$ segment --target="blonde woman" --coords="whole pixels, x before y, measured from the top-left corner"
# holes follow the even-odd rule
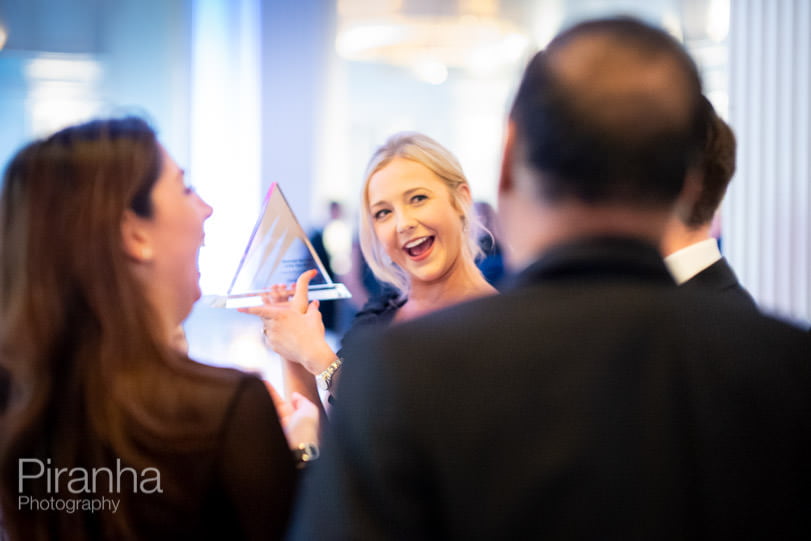
[[[469,184],[457,159],[444,147],[426,135],[412,132],[394,134],[375,152],[368,164],[361,198],[360,239],[362,253],[377,278],[393,287],[393,292],[380,298],[370,300],[358,314],[342,342],[345,346],[361,328],[376,325],[384,326],[408,320],[463,301],[496,293],[476,266],[480,228],[473,206]],[[312,400],[317,401],[316,382],[332,396],[343,358],[342,351],[334,352],[326,341],[317,301],[307,303],[307,285],[315,272],[309,271],[301,275],[294,289],[276,285],[263,306],[244,310],[262,317],[268,345],[286,360],[287,391],[299,391]],[[294,293],[291,302],[284,302],[290,293]]]

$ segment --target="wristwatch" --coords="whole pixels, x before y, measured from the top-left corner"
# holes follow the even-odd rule
[[[327,367],[328,368],[316,376],[318,388],[323,391],[329,391],[332,387],[334,375],[343,363],[343,359],[339,357]]]
[[[296,464],[296,467],[300,469],[306,467],[308,463],[318,459],[320,455],[320,451],[316,443],[302,443],[291,450]]]

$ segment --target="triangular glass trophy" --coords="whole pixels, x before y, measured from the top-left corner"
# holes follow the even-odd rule
[[[214,307],[237,308],[262,305],[261,295],[272,285],[295,283],[300,274],[306,270],[315,269],[319,272],[309,283],[309,300],[331,300],[351,297],[349,290],[342,284],[333,282],[285,198],[278,184],[273,182],[266,196],[260,216],[255,226],[226,296],[208,296],[205,300]]]

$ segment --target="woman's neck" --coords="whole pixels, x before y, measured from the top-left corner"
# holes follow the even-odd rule
[[[472,299],[497,293],[496,289],[488,283],[480,271],[473,262],[469,261],[455,266],[441,279],[431,282],[412,282],[407,301],[398,311],[395,320],[402,321],[423,315],[439,309]]]

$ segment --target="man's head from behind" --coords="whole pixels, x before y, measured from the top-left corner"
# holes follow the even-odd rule
[[[682,47],[669,34],[634,19],[620,18],[584,22],[560,34],[529,63],[510,114],[518,144],[529,167],[537,171],[539,194],[551,200],[573,197],[588,203],[613,202],[648,204],[670,204],[680,192],[687,169],[700,144],[700,80],[694,64]]]
[[[510,135],[505,156],[507,183],[503,172],[501,192],[514,188],[514,183],[524,183],[522,199],[530,195],[548,207],[574,202],[582,206],[639,209],[670,209],[681,191],[688,169],[694,165],[702,139],[700,108],[701,84],[695,65],[682,46],[666,33],[635,19],[618,18],[587,21],[561,33],[541,52],[533,58],[526,69],[510,114]]]

